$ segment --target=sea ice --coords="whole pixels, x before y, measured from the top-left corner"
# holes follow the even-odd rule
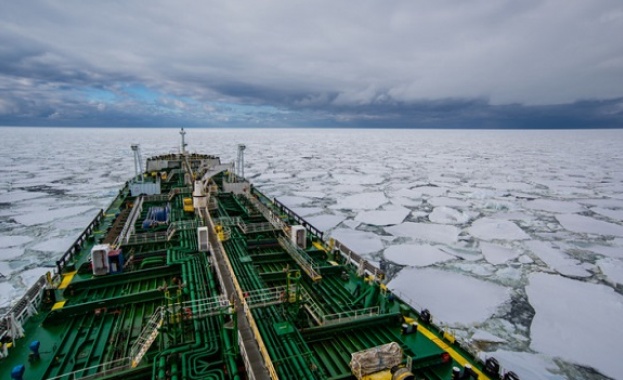
[[[606,258],[597,261],[597,265],[601,271],[608,279],[610,281],[616,284],[623,285],[623,261],[611,258]]]
[[[531,238],[524,231],[511,221],[486,218],[481,218],[472,223],[472,225],[467,231],[474,237],[487,241],[496,240],[522,240]]]
[[[285,195],[287,196],[282,196],[278,198],[278,202],[279,201],[286,206],[290,208],[294,206],[300,206],[311,202],[310,198],[308,198],[300,196],[289,196]]]
[[[623,362],[620,357],[620,345],[623,340],[623,329],[618,328],[623,312],[623,297],[608,287],[565,278],[560,276],[541,273],[531,273],[526,291],[530,303],[536,312],[531,324],[531,348],[536,351],[595,368],[607,376],[618,379],[623,371]]]
[[[455,257],[444,252],[438,248],[427,244],[418,245],[412,244],[406,244],[402,245],[393,245],[384,250],[384,257],[388,260],[400,265],[404,265],[422,267],[431,265],[437,263],[448,261],[454,259]]]
[[[13,273],[17,271],[17,269],[12,266],[10,262],[4,261],[0,261],[0,278],[10,278]]]
[[[458,239],[459,229],[453,226],[424,223],[405,222],[399,225],[384,228],[386,231],[394,236],[407,237],[417,240],[429,242],[435,242],[447,244],[455,243]]]
[[[293,193],[295,194],[294,195],[302,197],[313,198],[322,198],[326,197],[326,194],[324,192],[304,191],[298,191]]]
[[[469,222],[469,216],[462,212],[449,207],[440,206],[434,208],[430,215],[428,216],[430,221],[434,223],[445,224],[463,224]]]
[[[623,246],[612,246],[598,245],[592,244],[586,246],[586,249],[590,250],[590,251],[607,257],[623,259]]]
[[[292,211],[293,211],[300,216],[305,217],[311,215],[318,214],[324,211],[324,209],[320,207],[291,207]]]
[[[12,235],[8,236],[0,236],[0,249],[2,249],[12,247],[21,246],[33,240],[33,238],[28,236]]]
[[[615,221],[623,221],[623,210],[619,209],[615,210],[611,209],[598,207],[595,207],[590,210],[596,213],[607,217]]]
[[[71,237],[67,236],[62,238],[54,238],[47,240],[41,242],[31,247],[31,249],[43,252],[57,252],[61,254],[67,250],[75,240],[75,237]]]
[[[363,211],[356,215],[355,220],[366,224],[380,226],[396,225],[402,223],[409,214],[410,210],[406,208],[398,206],[388,206],[385,210]]]
[[[501,343],[506,342],[506,340],[488,332],[484,330],[479,329],[475,329],[470,339],[470,340],[474,341],[490,343]]]
[[[456,326],[466,326],[482,322],[495,313],[498,307],[509,300],[509,289],[495,284],[457,273],[429,268],[419,269],[410,267],[406,267],[388,284],[389,288],[395,291],[399,295],[405,295],[416,307],[429,309],[435,321]]]
[[[331,235],[356,253],[364,255],[377,252],[383,249],[383,244],[381,239],[375,233],[340,228],[333,231]]]
[[[422,186],[411,189],[416,198],[421,198],[427,196],[438,197],[447,194],[448,190],[449,189],[441,187],[433,186]]]
[[[44,275],[52,269],[49,268],[36,267],[36,268],[29,269],[19,274],[21,278],[22,283],[25,287],[29,287],[33,285],[40,277]]]
[[[571,201],[565,201],[546,199],[536,199],[536,200],[525,202],[523,205],[525,208],[533,210],[545,211],[553,213],[579,213],[586,210],[578,203]]]
[[[385,180],[384,176],[379,175],[373,175],[375,174],[368,175],[360,173],[354,174],[335,174],[335,173],[331,176],[340,183],[345,184],[373,185],[382,184]]]
[[[435,197],[428,199],[428,203],[435,207],[446,206],[446,207],[465,208],[469,206],[469,203],[463,200],[457,198],[443,197]]]
[[[524,244],[550,268],[564,275],[575,277],[588,277],[592,274],[581,266],[581,262],[570,257],[565,253],[560,250],[553,247],[548,242],[542,241],[529,241]]]
[[[491,353],[484,353],[480,354],[483,360],[490,356],[495,357],[500,364],[503,370],[515,372],[521,379],[538,380],[565,380],[565,377],[552,373],[559,370],[557,365],[549,358],[544,355],[524,352],[518,352],[502,350],[498,350]]]
[[[16,299],[16,295],[17,296],[23,292],[15,289],[11,283],[7,282],[0,282],[0,309],[11,305],[11,302]]]
[[[342,222],[346,217],[338,215],[322,214],[324,215],[319,215],[307,217],[306,220],[312,225],[321,231],[325,232],[329,230],[334,228]]]
[[[36,192],[22,191],[16,190],[18,191],[13,191],[5,193],[0,194],[0,203],[9,203],[13,204],[19,202],[32,199],[37,198],[48,196],[48,194],[41,192]]]
[[[505,263],[518,257],[521,253],[520,251],[511,249],[500,245],[487,242],[480,242],[480,246],[482,253],[487,261],[492,264],[497,265]]]
[[[373,210],[378,208],[382,205],[388,202],[388,200],[382,192],[373,192],[371,193],[362,193],[350,195],[342,198],[334,205],[330,206],[330,208],[335,209],[362,210]]]
[[[593,234],[604,236],[616,236],[623,237],[623,226],[616,224],[602,221],[586,216],[574,214],[563,214],[559,215],[556,215],[556,218],[563,227],[571,232]]]
[[[80,214],[94,209],[92,206],[77,206],[73,207],[69,207],[56,209],[42,210],[26,213],[13,218],[19,223],[26,226],[30,226],[47,223],[54,220]]]

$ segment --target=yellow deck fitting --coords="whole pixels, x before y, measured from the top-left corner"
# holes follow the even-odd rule
[[[51,310],[55,310],[60,309],[63,307],[66,302],[66,300],[64,300],[62,301],[56,302],[53,306]]]
[[[322,245],[321,243],[317,241],[313,241],[312,244],[313,246],[319,250],[327,252],[326,251],[326,250]]]
[[[67,287],[72,280],[77,271],[71,271],[73,272],[69,272],[63,275],[63,278],[61,283],[58,288],[59,289],[63,289],[67,288]]]
[[[471,364],[459,353],[455,350],[449,345],[440,338],[435,335],[429,330],[425,327],[420,324],[418,327],[418,331],[420,332],[439,347],[445,351],[457,362],[463,367],[467,364]],[[476,368],[472,367],[472,371],[474,371],[478,376],[478,380],[490,380],[490,378]],[[406,317],[404,319],[406,323],[417,322],[415,319]]]

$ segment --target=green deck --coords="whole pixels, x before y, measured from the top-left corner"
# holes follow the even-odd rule
[[[231,379],[235,378],[326,379],[352,379],[350,364],[352,353],[397,341],[404,353],[403,365],[411,358],[412,371],[418,378],[451,379],[452,366],[463,367],[454,357],[461,356],[479,371],[483,363],[474,360],[458,345],[443,341],[439,328],[419,320],[420,314],[394,296],[382,283],[380,272],[375,275],[346,249],[332,250],[322,234],[282,205],[269,200],[255,189],[238,194],[223,191],[225,174],[217,174],[209,182],[213,191],[209,214],[183,211],[183,198],[192,196],[179,167],[185,167],[178,156],[172,155],[169,161],[179,163],[161,183],[161,196],[143,196],[141,213],[137,218],[128,239],[119,243],[127,262],[122,273],[93,277],[89,262],[92,245],[115,240],[139,200],[131,196],[127,185],[82,241],[78,250],[59,265],[62,271],[49,286],[48,295],[36,314],[24,324],[25,337],[13,341],[7,357],[0,360],[1,378],[9,379],[12,368],[20,364],[25,366],[24,379],[69,379],[92,378],[121,379]],[[142,223],[151,207],[162,207],[171,205],[170,220],[157,227],[143,228]],[[307,226],[306,249],[296,248],[286,235],[297,225]],[[199,252],[197,227],[209,226],[211,251]],[[418,320],[421,327],[414,334],[403,334],[404,318]],[[28,347],[33,340],[40,341],[40,358],[33,358]],[[145,356],[137,354],[142,346],[147,350]],[[449,346],[453,352],[451,358],[446,352]],[[480,375],[480,379],[501,377]],[[192,156],[198,161],[207,156]],[[152,335],[155,339],[141,345]]]

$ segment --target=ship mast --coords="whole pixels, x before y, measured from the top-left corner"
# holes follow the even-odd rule
[[[186,150],[185,149],[187,145],[185,142],[185,136],[186,132],[185,132],[183,127],[182,127],[180,132],[179,132],[181,136],[181,144],[180,151],[182,155],[184,155],[186,154]]]

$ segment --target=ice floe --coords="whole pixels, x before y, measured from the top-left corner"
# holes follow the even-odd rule
[[[561,274],[574,277],[587,277],[592,274],[583,267],[581,262],[570,257],[559,249],[553,247],[550,243],[542,241],[530,241],[525,243],[526,246],[550,268]]]
[[[58,219],[76,215],[86,212],[94,208],[91,206],[77,206],[73,207],[46,210],[32,211],[13,217],[19,223],[26,226],[31,226],[39,224],[43,224]]]
[[[0,236],[0,249],[1,249],[20,246],[32,241],[33,239],[34,238],[27,236],[23,236],[16,235],[12,236]]]
[[[482,353],[481,356],[483,360],[490,356],[495,357],[503,368],[508,371],[514,371],[521,379],[538,380],[565,380],[564,376],[553,373],[560,370],[552,359],[540,354],[502,350],[498,350],[491,353]]]
[[[376,234],[369,232],[339,228],[334,230],[331,235],[352,250],[363,255],[373,253],[382,250],[384,247],[381,239]]]
[[[410,214],[410,210],[406,208],[398,206],[387,206],[385,210],[364,211],[357,214],[355,220],[366,224],[380,226],[396,225],[402,223],[406,217]]]
[[[565,201],[546,199],[537,199],[535,200],[526,202],[523,204],[525,208],[533,210],[545,211],[553,213],[578,213],[586,210],[578,203],[570,201]]]
[[[619,328],[623,311],[623,297],[608,287],[565,278],[560,276],[542,273],[531,273],[529,277],[529,282],[525,289],[530,303],[534,308],[536,313],[531,323],[531,349],[580,364],[597,368],[604,374],[613,378],[619,378],[623,370],[623,362],[620,357],[620,345],[623,340],[623,329]]]
[[[480,246],[482,253],[487,261],[492,264],[497,265],[502,264],[514,259],[519,256],[521,252],[515,249],[508,248],[500,245],[487,242],[481,242]]]
[[[452,244],[458,240],[459,229],[453,226],[447,225],[442,225],[423,223],[406,222],[399,225],[388,227],[384,230],[395,236],[407,237],[416,240],[428,242],[436,242],[448,244]]]
[[[16,289],[15,289],[11,283],[5,282],[0,282],[0,308],[7,307],[11,305],[12,301],[14,301],[17,295],[22,292]]]
[[[382,192],[373,192],[371,193],[363,193],[350,195],[345,197],[338,200],[337,204],[330,206],[333,209],[364,210],[374,210],[384,204],[388,202],[387,198],[385,196]]]
[[[605,208],[597,207],[593,207],[595,208],[591,208],[591,211],[604,216],[614,221],[623,221],[623,210],[621,209],[616,209],[616,210]]]
[[[440,207],[435,207],[429,216],[429,220],[434,223],[445,224],[463,224],[467,223],[470,219],[468,215],[462,212],[452,208],[443,206],[438,206]]]
[[[523,240],[531,238],[525,232],[514,223],[510,221],[487,218],[481,218],[472,223],[472,225],[467,231],[473,236],[486,241],[497,240]]]
[[[610,258],[606,258],[597,261],[597,266],[610,282],[615,283],[613,284],[623,285],[623,261],[615,259]]]
[[[498,285],[453,272],[429,268],[419,269],[410,267],[406,267],[388,284],[389,288],[409,298],[420,307],[429,309],[435,321],[444,323],[454,326],[458,325],[467,326],[484,321],[497,311],[498,307],[509,300],[509,289]]]
[[[422,267],[451,260],[455,258],[455,257],[442,251],[438,248],[427,244],[418,245],[412,244],[406,244],[402,245],[393,245],[384,250],[384,257],[388,260],[400,265],[404,265]]]
[[[327,214],[322,214],[324,215],[319,215],[307,217],[306,220],[315,227],[324,232],[334,228],[340,224],[345,218],[344,216]]]
[[[556,218],[563,227],[568,230],[573,232],[599,235],[604,236],[616,236],[623,237],[623,226],[616,224],[598,220],[590,217],[574,214],[561,214],[556,216]]]

